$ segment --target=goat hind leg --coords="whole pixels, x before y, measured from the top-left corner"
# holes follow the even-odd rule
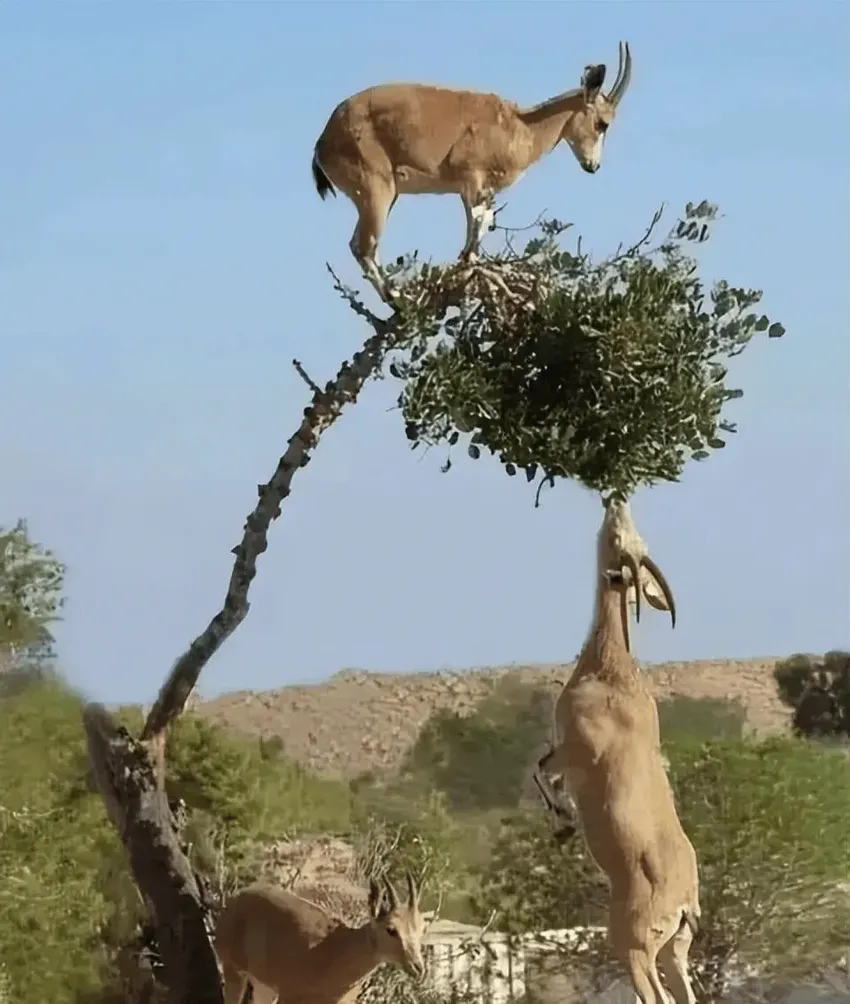
[[[688,961],[689,950],[693,939],[693,934],[689,925],[684,921],[673,937],[662,946],[658,954],[658,963],[676,1004],[695,1004],[696,999],[690,980]]]
[[[669,1000],[667,993],[662,984],[654,960],[645,949],[633,949],[628,952],[626,961],[630,977],[636,993],[639,1004],[668,1004]]]
[[[249,979],[227,963],[222,964],[224,984],[223,990],[224,1004],[246,1004],[252,1000],[251,987]]]
[[[370,188],[357,202],[358,218],[349,246],[353,256],[361,266],[364,276],[373,286],[383,300],[387,301],[392,293],[381,269],[378,251],[378,245],[389,214],[397,198],[397,193],[388,186]]]

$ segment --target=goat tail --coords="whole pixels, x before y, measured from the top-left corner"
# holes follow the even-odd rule
[[[322,201],[330,194],[336,197],[336,192],[334,186],[321,166],[318,159],[318,152],[314,151],[312,162],[312,173],[316,189]]]

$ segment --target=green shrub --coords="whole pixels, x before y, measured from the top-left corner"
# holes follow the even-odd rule
[[[658,702],[659,723],[663,745],[680,741],[701,742],[711,740],[742,739],[746,722],[746,709],[740,701],[715,698],[697,698],[681,695],[676,695]]]
[[[517,806],[533,756],[550,733],[551,701],[545,690],[508,676],[498,682],[491,695],[482,700],[472,714],[464,716],[445,710],[435,711],[425,724],[403,764],[402,772],[425,780],[446,794],[450,808],[455,812]]]

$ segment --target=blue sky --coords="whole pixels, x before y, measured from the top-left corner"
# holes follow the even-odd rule
[[[620,37],[633,46],[634,80],[609,139],[603,169],[592,178],[560,147],[509,191],[504,223],[525,225],[542,210],[573,221],[589,247],[601,254],[640,230],[663,200],[675,214],[688,199],[719,202],[725,217],[702,258],[705,274],[765,289],[764,309],[788,328],[784,340],[754,342],[732,371],[747,395],[728,407],[740,430],[723,453],[687,469],[683,483],[640,492],[633,505],[639,526],[677,593],[680,623],[648,615],[636,634],[644,661],[781,654],[849,645],[850,491],[848,213],[850,78],[846,55],[850,8],[846,3],[467,3],[4,3],[0,9],[0,425],[0,526],[26,516],[33,534],[68,563],[68,605],[58,634],[62,667],[88,695],[108,701],[151,699],[174,659],[220,606],[243,521],[301,415],[307,392],[289,363],[296,355],[317,380],[327,379],[367,332],[331,290],[324,262],[358,281],[347,247],[355,211],[344,199],[319,202],[309,172],[313,144],[336,102],[366,85],[405,78],[489,90],[528,104],[576,85],[586,62],[606,61],[614,70]],[[573,484],[550,493],[538,511],[524,479],[507,479],[495,462],[462,462],[440,475],[441,452],[409,452],[390,383],[373,385],[330,433],[296,483],[260,564],[249,617],[201,677],[203,694],[318,680],[343,667],[402,670],[572,659],[583,643],[592,602],[594,540],[601,512],[596,498]],[[437,259],[455,255],[463,240],[463,209],[453,197],[406,197],[394,212],[382,247],[386,257],[414,248]]]

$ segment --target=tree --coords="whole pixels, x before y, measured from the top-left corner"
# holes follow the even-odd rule
[[[23,654],[28,661],[50,657],[54,640],[50,628],[59,618],[63,601],[62,592],[65,568],[50,551],[30,539],[26,522],[20,519],[11,530],[0,529],[0,657]]]
[[[798,654],[777,663],[774,673],[781,699],[794,709],[792,725],[797,734],[821,738],[850,736],[850,653],[843,651],[830,651],[822,657]]]
[[[692,954],[699,1000],[704,1003],[719,998],[729,983],[751,965],[766,980],[800,979],[835,964],[846,948],[850,914],[846,885],[850,867],[850,843],[847,839],[847,820],[850,816],[850,762],[839,752],[790,737],[764,740],[717,740],[700,745],[678,742],[667,746],[670,774],[684,828],[695,846],[700,866],[702,923]],[[561,846],[554,845],[549,827],[539,819],[520,815],[505,831],[483,876],[481,911],[505,902],[505,922],[517,926],[550,927],[603,922],[606,893],[579,837]]]
[[[720,282],[707,295],[682,242],[704,242],[717,209],[704,202],[686,207],[685,218],[658,248],[648,246],[659,213],[640,242],[596,264],[579,248],[566,252],[557,242],[566,227],[555,220],[541,225],[541,236],[516,254],[511,245],[497,258],[433,267],[405,257],[391,270],[402,287],[387,318],[370,311],[355,292],[335,281],[335,289],[372,330],[362,347],[323,388],[292,360],[313,395],[269,482],[258,486],[258,502],[246,521],[222,607],[172,667],[137,739],[98,706],[88,706],[83,717],[93,772],[109,816],[124,841],[136,880],[151,905],[168,985],[174,1001],[222,1004],[198,881],[180,848],[179,832],[163,790],[166,739],[207,662],[247,616],[249,590],[273,520],[279,516],[296,472],[309,462],[322,435],[392,356],[388,372],[405,382],[399,401],[411,441],[457,443],[461,434],[472,434],[466,452],[477,458],[483,446],[499,457],[510,475],[522,467],[531,482],[539,471],[552,485],[557,477],[574,477],[592,489],[631,493],[638,485],[676,479],[690,456],[700,459],[724,445],[717,431],[735,432],[734,424],[720,417],[724,403],[743,394],[725,386],[726,360],[742,351],[757,331],[779,337],[784,329],[753,311],[762,294]]]

